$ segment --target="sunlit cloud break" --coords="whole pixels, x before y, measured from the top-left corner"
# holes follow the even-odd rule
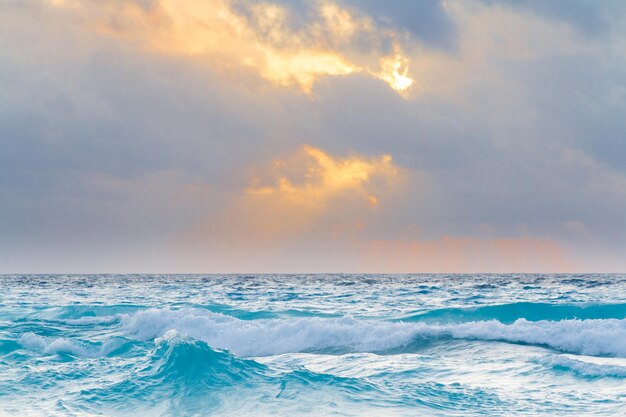
[[[236,197],[218,213],[212,213],[181,236],[183,242],[194,242],[193,247],[200,264],[208,262],[228,271],[235,265],[255,269],[268,262],[284,262],[284,254],[294,247],[313,249],[307,246],[321,240],[329,243],[355,238],[368,227],[368,222],[386,208],[403,185],[404,169],[395,165],[390,155],[366,156],[355,154],[337,156],[319,148],[308,145],[303,145],[294,151],[265,163],[261,162],[251,170],[248,187],[235,191]]]
[[[382,80],[397,92],[404,92],[414,83],[409,73],[409,60],[402,53],[398,34],[392,30],[379,28],[371,18],[341,7],[330,1],[316,1],[309,5],[310,20],[300,26],[292,24],[292,13],[284,6],[272,3],[253,3],[222,0],[159,0],[148,3],[136,1],[46,0],[47,4],[78,16],[92,29],[137,44],[146,49],[176,56],[198,57],[217,70],[223,72],[252,70],[272,84],[289,87],[294,86],[306,93],[310,92],[316,81],[323,77],[359,74]]]
[[[251,195],[269,195],[281,199],[283,203],[310,205],[323,204],[333,197],[350,192],[355,192],[371,205],[377,205],[379,200],[372,189],[372,179],[381,179],[385,181],[391,181],[398,176],[399,170],[393,163],[391,155],[383,155],[379,157],[369,158],[354,156],[343,158],[336,158],[317,148],[305,144],[300,151],[287,160],[275,159],[272,168],[264,175],[270,178],[273,183],[265,185],[266,180],[260,177],[254,178],[252,186],[246,192]]]

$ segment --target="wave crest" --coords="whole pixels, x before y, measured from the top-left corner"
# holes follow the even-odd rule
[[[176,330],[181,334],[204,342],[213,348],[226,349],[240,356],[266,356],[294,352],[383,352],[412,346],[416,340],[448,338],[499,341],[547,346],[560,351],[581,354],[626,357],[626,319],[602,319],[547,321],[532,322],[524,319],[519,319],[510,324],[492,320],[440,325],[434,325],[418,322],[391,322],[355,319],[351,317],[333,318],[309,318],[267,319],[246,321],[200,309],[148,309],[126,317],[122,322],[128,336],[143,340],[150,340],[163,335],[170,330]]]
[[[267,319],[246,321],[200,309],[183,309],[179,310],[159,309],[149,309],[130,316],[123,323],[129,335],[142,340],[149,340],[160,336],[173,329],[184,335],[203,341],[214,348],[225,349],[242,356],[265,356],[293,352],[301,352],[340,349],[346,349],[358,351],[382,351],[409,343],[415,336],[414,325],[406,323],[394,323],[357,320],[351,317],[344,317],[335,319],[318,318]]]

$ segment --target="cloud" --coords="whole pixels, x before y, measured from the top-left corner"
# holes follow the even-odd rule
[[[605,34],[610,28],[610,23],[615,13],[621,14],[619,1],[609,1],[599,2],[592,0],[554,0],[550,1],[534,0],[506,0],[502,1],[484,0],[487,3],[496,6],[504,5],[508,7],[529,11],[548,18],[566,22],[587,35],[592,36],[597,36]]]
[[[367,219],[375,215],[380,205],[384,206],[403,185],[403,170],[394,165],[391,156],[367,157],[355,155],[344,157],[335,157],[315,147],[304,145],[298,151],[286,158],[275,158],[269,166],[256,167],[251,170],[250,185],[236,195],[230,204],[223,206],[221,213],[213,213],[199,226],[194,226],[191,233],[201,246],[208,241],[224,246],[228,241],[234,247],[252,247],[256,250],[262,250],[270,242],[275,245],[291,244],[295,241],[320,238],[332,240],[354,229],[362,229]]]
[[[263,186],[259,184],[264,181],[258,178],[254,180],[255,185],[247,190],[249,194],[289,200],[306,204],[315,202],[324,203],[337,194],[354,190],[361,192],[370,204],[376,205],[378,200],[374,195],[369,194],[367,188],[376,177],[381,177],[388,180],[398,175],[398,169],[394,166],[390,155],[384,155],[378,158],[349,157],[344,159],[334,158],[320,149],[304,145],[300,153],[287,162],[280,159],[275,159],[273,169],[279,172],[284,171],[304,170],[298,173],[300,178],[294,180],[285,175],[279,173],[275,185]]]
[[[457,43],[457,29],[455,21],[446,9],[445,1],[439,0],[426,0],[416,1],[394,0],[379,1],[375,0],[343,0],[341,4],[346,4],[363,11],[374,18],[378,24],[391,26],[396,30],[402,30],[407,31],[418,40],[428,46],[448,51],[456,49]]]
[[[115,264],[119,271],[281,271],[445,269],[477,269],[623,270],[626,228],[625,120],[626,34],[620,22],[624,5],[596,3],[607,30],[593,34],[561,17],[521,6],[480,1],[414,2],[314,2],[69,0],[52,2],[11,0],[0,3],[0,26],[8,36],[0,37],[0,268],[5,271],[41,270],[104,270]],[[414,83],[400,94],[389,85],[406,86],[409,77]],[[436,28],[436,19],[445,19],[449,25]]]
[[[424,237],[419,227],[404,225],[405,233],[392,232],[393,238],[389,238],[388,222],[394,217],[393,209],[406,189],[408,171],[394,164],[391,156],[365,157],[361,156],[335,157],[320,149],[305,145],[287,158],[275,158],[272,163],[251,170],[251,184],[218,213],[214,213],[183,236],[182,240],[194,243],[192,253],[185,249],[186,255],[199,269],[208,268],[224,272],[241,271],[276,271],[274,265],[280,265],[279,272],[320,271],[320,264],[315,260],[323,259],[323,268],[336,271],[401,273],[415,271],[444,273],[465,272],[568,272],[581,269],[581,265],[574,260],[571,249],[550,238],[529,236],[503,237],[444,236],[433,240]],[[483,232],[489,234],[496,232],[491,226],[481,224]],[[568,231],[579,222],[566,222]],[[524,235],[532,232],[526,228],[518,226]]]
[[[314,2],[308,20],[301,26],[290,25],[290,9],[278,3],[233,2],[226,0],[162,0],[151,2],[109,0],[105,1],[76,0],[49,3],[98,32],[115,36],[152,51],[195,59],[205,65],[209,65],[223,74],[254,72],[271,83],[282,86],[296,86],[309,93],[314,83],[322,77],[364,74],[384,81],[392,88],[400,92],[407,90],[414,83],[408,72],[408,60],[401,52],[401,37],[391,29],[380,29],[369,16],[355,13],[328,0]],[[368,49],[354,47],[357,42],[365,42]]]

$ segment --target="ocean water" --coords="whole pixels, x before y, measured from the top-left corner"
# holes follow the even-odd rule
[[[56,275],[0,276],[0,415],[5,416],[508,416],[626,416],[626,275],[588,275],[360,275],[148,276],[132,275],[60,276]]]

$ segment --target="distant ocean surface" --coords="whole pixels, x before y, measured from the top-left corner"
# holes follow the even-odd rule
[[[626,275],[336,275],[170,276],[162,275],[0,276],[0,416],[511,416],[626,416]]]

